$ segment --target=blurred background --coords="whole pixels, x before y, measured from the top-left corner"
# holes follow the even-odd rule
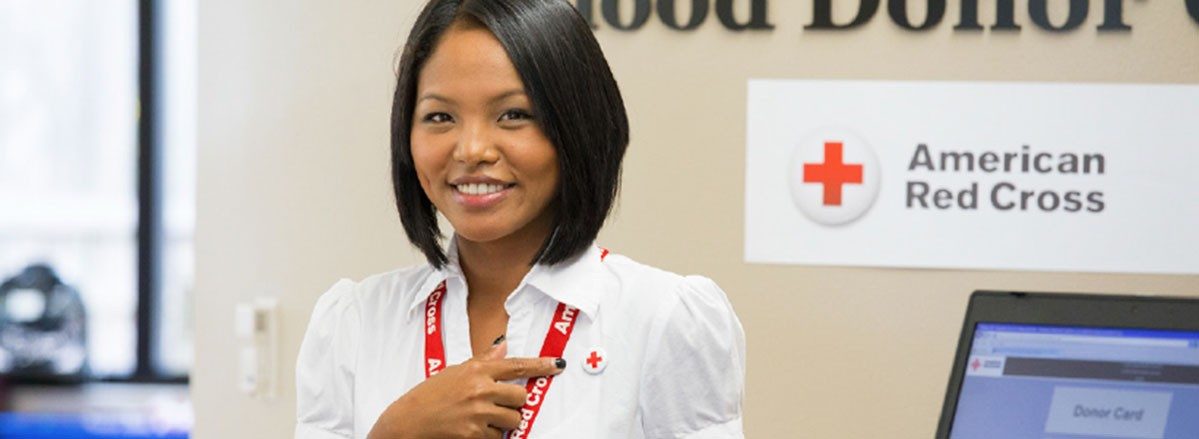
[[[193,0],[149,1],[127,0],[12,0],[0,2],[0,438],[186,438],[193,422],[187,384],[193,361],[192,299],[194,280],[195,180],[195,6]]]

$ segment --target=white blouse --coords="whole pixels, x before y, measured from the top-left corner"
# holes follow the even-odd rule
[[[723,291],[712,280],[697,276],[685,277],[646,266],[594,246],[577,258],[553,266],[535,265],[504,304],[509,317],[507,335],[509,357],[537,357],[559,301],[581,311],[563,355],[568,366],[552,383],[530,436],[534,438],[742,438],[742,404],[745,364],[744,331]],[[424,379],[424,305],[431,292],[445,279],[443,334],[447,364],[458,364],[472,357],[466,305],[467,285],[458,265],[455,245],[450,245],[449,262],[441,271],[425,265],[375,275],[357,283],[342,279],[317,301],[297,362],[297,439],[365,438],[379,416],[395,400]],[[585,359],[594,351],[605,352],[606,367],[598,373],[588,372]]]

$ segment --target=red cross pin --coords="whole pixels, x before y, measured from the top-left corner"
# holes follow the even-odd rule
[[[588,351],[588,353],[582,362],[582,366],[589,374],[599,374],[605,369],[609,361],[607,354],[602,348],[594,347]]]

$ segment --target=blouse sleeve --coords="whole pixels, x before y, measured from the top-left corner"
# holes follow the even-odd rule
[[[710,279],[692,276],[684,279],[678,289],[674,304],[666,307],[664,316],[656,328],[651,330],[640,403],[644,430],[647,438],[725,439],[744,437],[742,429],[742,404],[745,370],[745,345],[743,329],[723,291]]]
[[[296,365],[297,421],[295,431],[295,439],[349,439],[354,435],[353,409],[354,375],[360,319],[358,307],[353,293],[354,283],[344,279],[338,282],[319,298],[316,304],[301,346]]]

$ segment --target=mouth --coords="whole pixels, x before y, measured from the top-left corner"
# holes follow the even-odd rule
[[[479,196],[495,194],[503,191],[516,185],[515,184],[485,183],[466,183],[453,185],[456,192],[465,195]]]
[[[490,179],[480,179],[476,180],[454,181],[450,185],[453,189],[453,199],[461,206],[472,211],[487,211],[500,205],[507,197],[516,184]]]

